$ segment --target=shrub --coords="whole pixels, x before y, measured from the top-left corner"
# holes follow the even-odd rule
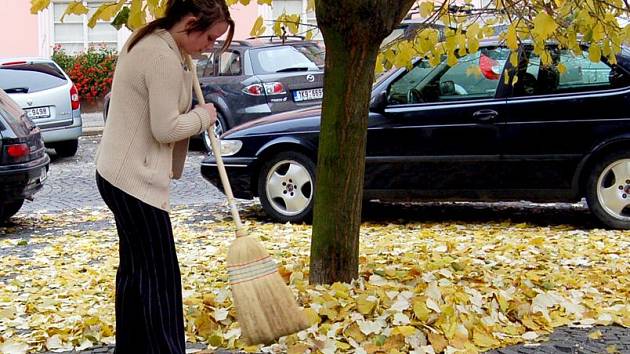
[[[116,52],[105,47],[91,47],[85,52],[73,56],[68,54],[59,46],[54,46],[52,59],[60,65],[69,76],[77,88],[80,97],[91,101],[98,97],[102,97],[110,90],[117,57]]]

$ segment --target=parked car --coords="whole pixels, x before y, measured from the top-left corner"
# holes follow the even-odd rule
[[[0,223],[5,221],[19,211],[25,199],[32,199],[34,194],[42,188],[44,181],[47,177],[50,159],[46,153],[40,130],[28,117],[25,112],[0,88]]]
[[[207,103],[215,103],[219,117],[213,131],[219,136],[226,130],[243,123],[267,115],[321,104],[323,82],[324,50],[319,42],[306,40],[302,37],[290,37],[283,39],[273,36],[233,41],[227,51],[218,56],[218,51],[223,45],[223,41],[218,41],[215,46],[216,51],[204,54],[196,60],[197,74]],[[206,132],[199,134],[207,150],[211,150],[209,138]],[[106,120],[111,94],[106,94],[104,101],[104,120]],[[193,106],[198,101],[193,98]]]
[[[554,65],[542,66],[531,45],[521,47],[519,67],[513,68],[508,59],[508,50],[495,41],[487,41],[475,52],[461,58],[457,65],[450,67],[444,62],[433,68],[423,60],[417,61],[411,70],[401,69],[388,71],[373,86],[368,125],[364,189],[366,198],[390,201],[415,200],[504,201],[513,200],[528,200],[536,202],[575,202],[585,197],[593,214],[608,227],[630,229],[630,72],[630,51],[625,47],[617,59],[619,64],[611,65],[605,60],[596,63],[589,61],[587,51],[580,55],[550,46]],[[259,197],[265,211],[278,220],[297,222],[309,217],[312,210],[321,107],[274,115],[250,122],[225,133],[221,138],[224,159],[235,195],[240,198]],[[201,173],[213,184],[221,188],[214,157],[209,155],[201,164]],[[566,67],[566,74],[559,74],[558,63]],[[509,84],[515,75],[519,77],[513,86]],[[509,75],[507,85],[503,75]]]
[[[24,109],[27,115],[40,128],[43,139],[47,147],[54,148],[58,155],[66,157],[75,155],[78,148],[78,140],[82,132],[82,122],[78,92],[72,81],[64,71],[53,60],[41,58],[12,58],[10,59],[0,59],[0,87]]]

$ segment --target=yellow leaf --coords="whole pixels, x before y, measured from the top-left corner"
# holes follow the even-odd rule
[[[540,11],[533,21],[534,25],[532,32],[541,38],[536,38],[536,40],[544,40],[549,38],[556,30],[558,26],[554,19],[544,11]]]
[[[473,342],[478,346],[484,348],[490,348],[498,345],[500,342],[491,335],[487,330],[483,328],[478,325],[473,330]]]
[[[563,74],[567,72],[567,69],[565,65],[561,63],[557,65],[557,67],[560,74]]]
[[[596,63],[601,61],[601,49],[598,45],[594,44],[592,44],[589,49],[589,60]]]
[[[424,2],[420,4],[420,15],[425,18],[426,18],[432,15],[434,11],[434,3],[432,2]]]
[[[374,301],[368,300],[369,296],[366,294],[361,294],[357,300],[357,309],[361,314],[366,315],[370,314],[375,307],[376,303]]]
[[[514,24],[511,24],[508,28],[506,36],[506,43],[509,49],[511,49],[514,53],[518,48],[518,40],[517,35],[516,28]]]
[[[509,74],[507,69],[504,69],[504,74],[503,72],[504,79],[504,83],[505,85],[509,85]]]
[[[250,32],[250,36],[255,37],[257,37],[263,34],[265,30],[265,28],[263,25],[263,17],[259,16],[256,20]]]
[[[397,326],[392,330],[392,334],[394,335],[399,334],[403,335],[404,337],[408,337],[414,334],[415,334],[416,330],[415,327],[411,326]]]
[[[440,334],[432,332],[428,332],[428,338],[430,343],[435,351],[436,352],[440,353],[441,352],[448,346],[448,342],[444,336]]]
[[[119,0],[118,3],[105,3],[99,6],[99,7],[92,16],[88,23],[89,28],[94,28],[98,20],[108,21],[119,12],[124,4],[125,4],[126,0]]]
[[[308,322],[311,326],[315,324],[321,323],[321,319],[317,312],[311,308],[305,308],[303,311],[306,316]]]
[[[143,26],[146,22],[145,13],[142,7],[142,0],[132,0],[129,18],[127,23],[130,29],[134,30]]]
[[[239,0],[241,4],[245,6],[249,5],[250,1],[251,0]]]
[[[298,344],[288,346],[287,349],[287,353],[290,354],[301,354],[306,353],[309,351],[310,347],[305,344],[301,343],[296,343]]]
[[[449,53],[447,57],[447,65],[449,65],[451,67],[455,66],[458,62],[458,58],[456,57],[454,53]]]
[[[259,0],[256,2],[260,5],[267,5],[271,6],[272,4],[272,0]]]
[[[66,15],[74,14],[77,15],[82,15],[88,13],[89,11],[83,4],[80,0],[79,2],[75,2],[68,4],[66,9],[60,20],[63,22]]]
[[[311,30],[308,30],[305,35],[305,40],[311,40],[313,37],[313,32],[315,31]]]
[[[415,315],[420,321],[425,322],[427,321],[431,313],[431,312],[426,305],[426,299],[425,297],[421,297],[413,300],[413,311]]]
[[[315,11],[315,0],[308,0],[307,7],[307,12],[314,11]]]
[[[469,76],[474,76],[478,78],[480,78],[482,74],[479,65],[474,65],[472,64],[467,67],[466,71],[466,75]],[[451,263],[451,265],[456,271],[460,271],[463,270],[463,266],[456,262]]]
[[[31,0],[31,14],[36,14],[41,11],[45,9],[49,6],[50,2],[50,0]]]
[[[510,59],[509,59],[512,66],[515,68],[518,66],[518,52],[516,51],[512,51],[510,55]]]
[[[616,345],[610,345],[606,347],[606,350],[608,354],[612,354],[619,353],[619,351]]]
[[[589,338],[593,340],[597,340],[601,339],[603,335],[601,331],[599,330],[595,330],[597,331],[590,332],[588,335]]]

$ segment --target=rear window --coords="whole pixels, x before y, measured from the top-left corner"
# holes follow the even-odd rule
[[[11,127],[13,131],[17,132],[22,131],[24,126],[23,119],[26,119],[24,115],[24,111],[2,90],[0,90],[0,115],[7,124]]]
[[[251,49],[251,55],[253,68],[256,74],[267,74],[281,72],[319,70],[317,63],[312,60],[292,46],[279,46],[269,48]]]
[[[21,64],[0,65],[0,87],[8,93],[31,93],[45,90],[65,85],[67,80],[64,74],[57,66],[52,63],[25,63]]]

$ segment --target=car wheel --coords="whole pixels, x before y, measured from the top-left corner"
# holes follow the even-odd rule
[[[215,135],[217,138],[221,136],[225,131],[225,127],[226,127],[224,120],[224,119],[220,113],[217,114],[217,119],[214,126],[214,131]],[[202,132],[202,139],[207,152],[211,152],[212,150],[210,139],[210,138],[207,131]]]
[[[315,166],[312,160],[300,153],[288,151],[280,153],[264,163],[259,176],[258,185],[259,196],[263,209],[272,217],[282,222],[300,222],[311,217],[314,201],[315,175]]]
[[[603,223],[609,227],[620,229],[630,229],[630,153],[626,152],[618,152],[609,155],[594,165],[591,173],[588,179],[586,192],[587,202],[592,213]]]
[[[70,140],[72,141],[67,141],[56,143],[55,142],[54,148],[57,154],[62,157],[69,157],[73,156],[77,153],[78,147],[78,140]]]
[[[24,199],[20,199],[22,200],[13,201],[0,204],[0,223],[5,221],[7,220],[18,212],[22,206],[24,201]]]

